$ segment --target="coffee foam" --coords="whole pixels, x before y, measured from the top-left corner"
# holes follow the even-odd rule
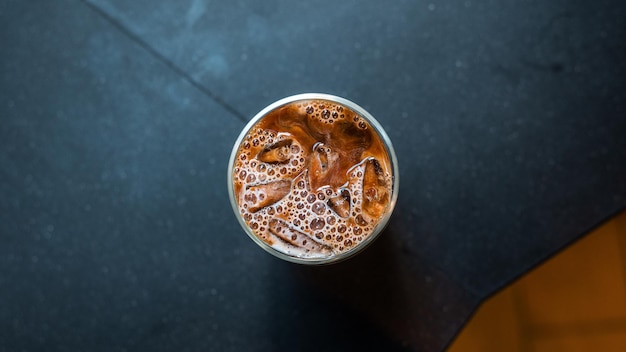
[[[308,258],[327,258],[350,250],[369,237],[375,229],[391,198],[392,179],[389,158],[378,135],[364,119],[343,106],[325,101],[307,101],[291,104],[282,108],[276,115],[264,117],[250,130],[240,145],[233,171],[233,179],[239,210],[246,223],[255,235],[272,247],[290,256]],[[371,146],[337,149],[336,138],[342,138],[343,145],[359,145],[360,141],[350,139],[352,135],[362,136],[356,130],[368,131],[363,138],[365,144],[369,143],[368,139],[376,139]],[[333,136],[339,122],[349,129],[350,135]],[[278,130],[282,118],[285,126],[283,131]]]

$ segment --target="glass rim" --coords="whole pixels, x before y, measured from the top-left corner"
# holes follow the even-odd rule
[[[397,157],[391,141],[380,123],[367,111],[357,104],[349,100],[335,95],[320,93],[304,93],[286,97],[270,104],[256,114],[246,125],[242,130],[235,142],[228,162],[227,179],[228,191],[231,205],[239,223],[245,232],[253,241],[267,252],[281,259],[294,263],[310,265],[321,265],[335,263],[345,260],[361,252],[378,238],[387,225],[395,207],[397,201],[399,186],[399,174]],[[250,130],[268,113],[287,104],[307,100],[324,100],[342,105],[354,111],[367,121],[374,129],[383,142],[390,159],[392,176],[392,195],[386,212],[369,236],[352,249],[328,258],[306,258],[291,256],[272,247],[256,236],[245,222],[240,212],[234,192],[233,171],[236,156],[243,140]]]

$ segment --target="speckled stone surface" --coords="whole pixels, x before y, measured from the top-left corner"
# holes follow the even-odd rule
[[[346,2],[230,1],[2,1],[0,6],[0,351],[155,351],[396,350],[441,351],[483,299],[626,206],[626,5],[619,1],[450,1]],[[301,92],[324,92],[343,96],[364,106],[382,123],[394,143],[400,164],[401,194],[389,227],[375,244],[351,261],[327,267],[305,267],[280,261],[258,248],[241,230],[231,210],[226,191],[226,165],[232,144],[247,120],[274,100]]]

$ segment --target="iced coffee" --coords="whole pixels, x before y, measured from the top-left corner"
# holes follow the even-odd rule
[[[397,189],[397,167],[391,144],[378,123],[366,112],[355,104],[337,97],[315,94],[290,97],[273,105],[255,117],[243,132],[234,148],[229,167],[229,187],[234,208],[245,230],[255,241],[274,254],[291,261],[321,263],[334,261],[348,256],[372,240],[382,229],[389,218],[395,201]]]

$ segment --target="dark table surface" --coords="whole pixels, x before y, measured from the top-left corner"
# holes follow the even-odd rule
[[[0,0],[0,351],[149,351],[404,350],[442,351],[482,300],[626,206],[626,7],[624,1],[518,0],[478,1],[206,1],[102,0],[16,1]],[[395,145],[400,167],[400,197],[389,227],[371,248],[350,261],[327,267],[306,267],[284,262],[263,252],[241,230],[230,207],[226,190],[226,165],[232,144],[247,120],[272,101],[301,92],[323,92],[343,96],[364,106],[383,124]]]

